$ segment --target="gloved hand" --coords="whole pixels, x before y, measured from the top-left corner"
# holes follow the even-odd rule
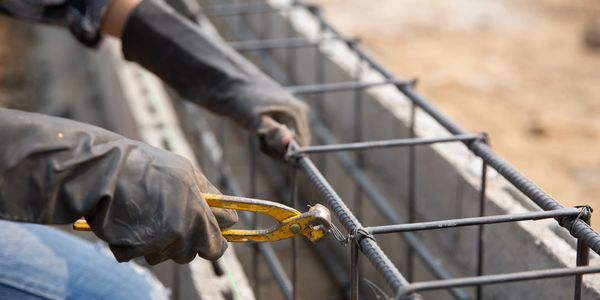
[[[125,261],[143,255],[149,263],[155,264],[170,258],[181,264],[191,261],[197,254],[207,259],[216,260],[227,249],[227,244],[221,234],[218,221],[223,225],[230,225],[238,220],[234,211],[218,210],[219,218],[215,217],[202,197],[203,192],[218,192],[208,181],[187,159],[171,153],[118,135],[99,128],[63,119],[5,109],[0,109],[0,140],[6,141],[0,149],[0,218],[17,221],[54,224],[69,224],[84,215],[97,236],[106,241],[118,261]]]
[[[289,136],[290,130],[264,119],[265,115],[291,129],[302,146],[310,143],[310,133],[308,127],[307,106],[295,98],[220,40],[211,37],[197,25],[180,16],[160,0],[144,0],[130,15],[122,35],[123,51],[126,59],[137,62],[157,75],[186,98],[216,113],[230,117],[244,127],[258,133],[265,148],[278,152],[285,148],[286,141],[280,138]]]

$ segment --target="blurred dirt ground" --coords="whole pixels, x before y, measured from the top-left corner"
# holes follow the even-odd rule
[[[420,79],[418,89],[463,126],[474,132],[490,132],[492,145],[498,152],[566,206],[590,204],[600,210],[600,50],[590,46],[600,42],[600,0],[545,0],[529,1],[507,0],[377,0],[316,0],[323,8],[326,15],[346,33],[356,35],[380,58],[404,78],[416,77]],[[600,212],[595,216],[595,229],[600,229]]]

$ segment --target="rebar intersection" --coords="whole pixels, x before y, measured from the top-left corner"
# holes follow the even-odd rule
[[[294,85],[293,79],[287,76],[275,77],[292,93],[299,97],[344,91],[355,91],[353,104],[358,112],[363,102],[362,91],[372,87],[387,85],[394,86],[411,101],[409,138],[363,142],[360,127],[362,120],[358,115],[354,132],[357,143],[339,143],[331,131],[322,120],[316,119],[311,124],[314,134],[323,145],[300,147],[292,147],[287,157],[290,164],[291,182],[282,185],[280,193],[286,195],[294,207],[298,206],[298,172],[302,172],[346,231],[351,249],[351,272],[344,278],[344,273],[335,276],[348,292],[350,299],[360,299],[358,261],[361,256],[367,259],[377,270],[395,295],[391,296],[396,299],[419,299],[417,292],[434,289],[448,289],[455,299],[472,299],[461,287],[476,286],[476,299],[482,299],[482,285],[568,276],[575,276],[574,299],[581,299],[582,274],[600,273],[600,266],[589,266],[589,248],[600,254],[600,235],[588,225],[592,211],[590,207],[565,208],[501,158],[489,147],[487,134],[470,134],[446,116],[415,91],[416,80],[401,80],[368,54],[357,40],[343,35],[321,15],[318,8],[297,0],[290,1],[288,6],[274,7],[268,4],[231,0],[231,3],[213,4],[208,0],[203,3],[204,12],[211,20],[223,22],[237,35],[247,39],[231,42],[232,47],[245,53],[257,53],[262,60],[272,50],[286,50],[287,68],[293,67],[295,49],[303,47],[317,47],[330,41],[343,41],[360,59],[358,71],[365,65],[378,72],[385,79],[380,82],[362,82],[358,73],[355,81],[329,83],[324,81],[323,69],[314,76],[322,83],[307,85]],[[416,146],[459,142],[482,160],[478,217],[422,222],[415,220]],[[485,248],[483,233],[487,224],[553,218],[577,240],[577,267],[489,275],[484,275],[483,257]],[[360,154],[371,148],[408,147],[408,171],[409,177],[408,220],[404,220],[361,169],[364,162]],[[461,226],[478,226],[475,277],[453,278],[413,232],[424,230],[434,230]],[[244,16],[252,14],[287,14],[292,10],[304,10],[317,19],[321,27],[321,37],[313,40],[296,37],[272,39],[261,39],[244,34]],[[308,156],[310,154],[332,154],[356,184],[357,199],[369,199],[374,206],[391,225],[364,227],[359,221],[361,213],[350,210]],[[485,208],[487,173],[490,166],[543,210],[528,213],[485,216]],[[286,299],[297,299],[298,243],[293,241],[291,258],[293,267],[290,280],[270,245],[257,244],[255,254],[263,257]],[[379,246],[373,235],[397,234],[403,237],[409,247],[407,274],[402,274]],[[450,132],[449,136],[430,138],[415,137],[416,108],[425,112]],[[220,157],[212,160],[221,173],[222,185],[233,195],[242,195],[243,192],[229,170],[224,159]],[[414,257],[418,257],[438,280],[412,283]],[[251,142],[251,179],[259,166],[269,165],[257,157],[256,146]],[[348,151],[358,151],[357,158],[350,157]],[[252,193],[256,191],[255,182],[251,184]],[[248,217],[247,222],[257,222]],[[282,69],[281,74],[290,74]],[[269,169],[277,169],[271,164]],[[255,274],[255,283],[259,282]]]

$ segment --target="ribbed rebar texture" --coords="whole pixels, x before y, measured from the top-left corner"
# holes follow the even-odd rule
[[[485,143],[477,141],[473,143],[471,148],[474,153],[479,156],[528,197],[540,207],[545,210],[555,210],[565,208],[559,203],[546,193],[540,188],[492,151]],[[563,217],[559,219],[559,224],[569,230],[572,236],[580,239],[595,252],[600,254],[600,235],[596,232],[586,223],[577,219]]]
[[[505,161],[483,142],[477,141],[469,145],[474,154],[480,157],[541,208],[545,210],[550,210],[564,208],[561,204],[551,197],[531,181],[510,165]],[[414,87],[410,85],[398,85],[398,89],[415,104],[428,114],[452,134],[465,134],[468,132],[435,107],[426,99],[414,90]],[[596,232],[583,222],[570,219],[564,218],[558,222],[563,227],[567,228],[574,237],[579,238],[595,252],[600,254],[600,234]],[[367,53],[361,45],[357,43],[352,43],[348,45],[358,55],[374,69],[380,72],[387,80],[402,81],[382,64]],[[340,32],[318,13],[313,11],[313,14],[321,23],[325,27],[335,35],[345,40],[350,40]],[[304,3],[300,0],[296,3]]]
[[[541,209],[552,212],[559,224],[569,230],[572,235],[595,252],[600,254],[600,235],[580,219],[581,215],[559,216],[557,210],[565,210],[563,206],[504,160],[489,147],[486,139],[471,134],[434,106],[414,88],[414,82],[401,80],[379,61],[372,57],[359,42],[344,35],[324,18],[317,7],[308,4],[301,0],[289,0],[289,6],[273,7],[264,4],[236,3],[216,6],[206,10],[213,16],[219,16],[241,40],[230,44],[240,50],[248,50],[258,54],[257,59],[281,82],[287,83],[289,92],[299,95],[315,94],[315,110],[320,111],[325,110],[321,104],[322,94],[345,91],[361,91],[366,88],[381,85],[392,85],[411,101],[411,134],[409,139],[390,140],[365,142],[358,133],[363,123],[356,118],[354,143],[339,144],[324,124],[321,129],[313,124],[314,133],[326,144],[300,149],[294,144],[286,158],[308,177],[309,185],[314,187],[321,198],[320,202],[328,206],[332,213],[348,232],[351,240],[359,244],[351,258],[350,280],[352,300],[359,297],[358,257],[362,253],[382,277],[392,291],[420,291],[414,288],[419,283],[409,283],[358,220],[362,206],[358,203],[356,217],[329,184],[320,171],[305,154],[312,153],[336,152],[335,156],[340,165],[357,185],[357,199],[370,199],[375,209],[391,224],[401,224],[405,223],[398,212],[364,173],[360,156],[355,159],[347,153],[337,151],[355,151],[375,148],[422,145],[426,144],[461,140],[474,155],[482,158],[483,168],[481,181],[479,217],[484,216],[486,195],[485,188],[487,166],[493,168]],[[294,76],[298,58],[297,48],[313,47],[319,52],[319,47],[330,40],[344,41],[349,49],[359,57],[358,68],[369,68],[380,73],[385,78],[376,82],[363,82],[356,75],[356,81],[328,82],[325,70],[326,56],[315,55],[315,82],[298,86]],[[268,33],[263,37],[255,34],[244,25],[245,16],[251,14],[279,13],[291,17],[290,8],[308,11],[318,22],[320,29],[319,38],[314,40],[294,35],[294,26],[287,24],[285,30],[285,37]],[[401,232],[411,250],[406,254],[408,278],[412,278],[414,257],[421,258],[424,264],[438,280],[430,282],[432,288],[447,288],[456,299],[472,299],[471,295],[452,283],[456,281],[437,258],[429,251],[413,232]],[[414,133],[415,107],[424,112],[451,133],[451,138],[417,138]],[[414,223],[414,207],[416,184],[415,178],[416,158],[413,147],[409,156],[409,223]],[[522,280],[519,273],[482,276],[487,281],[474,280],[471,285],[501,283],[504,277]],[[477,276],[483,275],[484,248],[483,227],[479,229],[477,259]],[[276,48],[282,51],[286,50],[283,62],[270,57],[269,51]],[[287,297],[289,289],[297,290],[297,286],[289,287],[289,281],[279,284]],[[262,27],[271,27],[274,18],[264,17]],[[411,293],[408,299],[420,299],[419,295]],[[476,290],[477,299],[482,297],[482,288]],[[575,284],[575,293],[581,292],[582,286]],[[353,110],[360,112],[362,106],[356,106]],[[323,164],[323,174],[327,169],[327,164]],[[292,258],[296,259],[296,252],[292,251]],[[232,20],[222,16],[235,16]],[[578,260],[582,252],[578,249]],[[270,268],[277,273],[277,267]],[[322,136],[331,135],[329,139]],[[287,279],[284,273],[281,278]]]
[[[342,200],[333,189],[312,162],[306,156],[302,156],[297,159],[298,167],[305,173],[309,181],[316,189],[326,205],[330,208],[332,212],[340,221],[348,233],[356,232],[362,226]],[[359,241],[361,251],[381,275],[392,290],[396,291],[409,284],[394,265],[373,239],[364,238]],[[413,295],[413,299],[419,299],[418,295]]]
[[[563,206],[499,156],[488,145],[482,141],[476,141],[470,144],[471,151],[476,155],[480,157],[520,191],[541,208],[545,210],[552,210],[564,208]],[[570,218],[560,218],[559,224],[569,230],[574,237],[580,239],[596,253],[600,255],[600,235],[596,232],[588,225],[578,220]],[[435,119],[444,127],[453,134],[464,134],[467,132],[435,108],[427,101],[419,95],[410,87],[401,87],[402,92]]]

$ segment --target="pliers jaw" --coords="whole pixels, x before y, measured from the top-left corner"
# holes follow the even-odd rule
[[[276,226],[266,229],[249,230],[231,229],[224,229],[222,232],[223,236],[230,242],[272,242],[290,238],[298,235],[302,235],[312,242],[316,242],[327,236],[331,229],[331,219],[329,210],[319,203],[314,206],[310,207],[309,211],[303,213],[299,213],[294,216],[281,221]],[[267,211],[266,215],[270,215]],[[290,210],[295,210],[289,207]]]
[[[314,206],[310,207],[309,211],[303,214],[305,220],[309,221],[302,231],[303,235],[312,242],[316,242],[327,236],[331,230],[331,218],[329,210],[319,203]]]

